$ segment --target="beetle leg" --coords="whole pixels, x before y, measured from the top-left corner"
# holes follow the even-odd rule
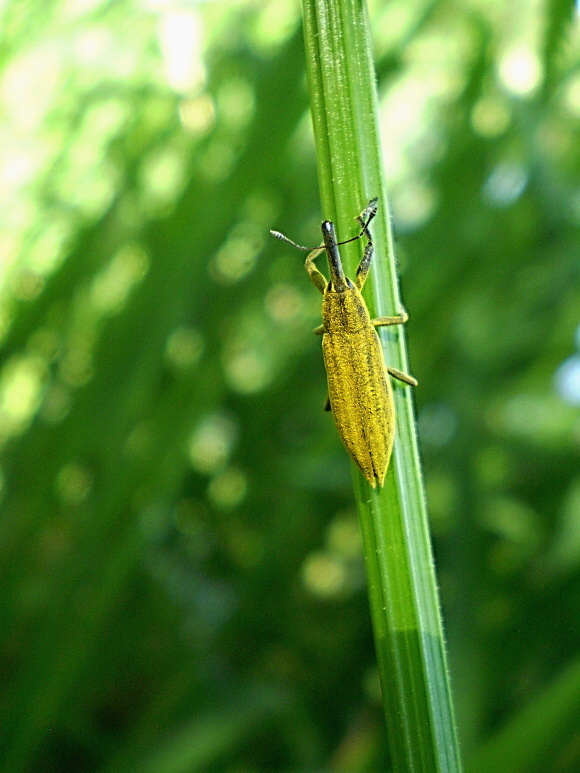
[[[363,212],[356,218],[361,226],[361,237],[364,233],[368,241],[362,258],[356,271],[355,283],[358,289],[361,290],[366,280],[374,252],[374,247],[371,235],[368,226],[377,213],[377,198],[371,200]]]
[[[388,373],[395,378],[411,386],[417,386],[418,384],[417,380],[411,376],[395,368],[389,367],[391,366],[386,366]]]
[[[314,329],[313,332],[316,335],[321,335],[325,333],[326,329],[323,324],[321,324]]]
[[[378,196],[369,201],[367,206],[356,219],[360,224],[364,233],[371,242],[372,240],[370,234],[368,231],[368,226],[377,213],[378,205]]]
[[[406,311],[403,311],[400,315],[378,318],[371,321],[371,323],[374,327],[395,325],[398,324],[404,324],[408,319],[408,315]],[[417,386],[418,382],[411,376],[395,368],[388,366],[386,366],[388,373],[399,380],[412,386]]]
[[[324,275],[316,268],[314,261],[321,253],[325,252],[325,247],[319,247],[310,252],[305,261],[305,268],[311,280],[320,291],[321,293],[325,292],[328,282]]]
[[[355,284],[360,291],[363,287],[367,278],[374,251],[374,245],[370,239],[370,235],[365,226],[363,230],[369,238],[369,242],[367,244],[362,258],[357,269],[355,280]]]
[[[401,324],[403,324],[408,321],[408,314],[404,310],[400,315],[384,317],[377,318],[371,321],[374,327],[387,326]]]

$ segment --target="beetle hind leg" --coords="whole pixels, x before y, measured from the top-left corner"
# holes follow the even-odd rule
[[[411,386],[417,386],[418,382],[415,378],[395,368],[389,367],[391,366],[386,366],[387,372],[393,377]]]

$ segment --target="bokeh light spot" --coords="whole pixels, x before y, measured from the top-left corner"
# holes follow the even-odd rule
[[[61,219],[55,219],[54,213],[50,218],[50,223],[48,218],[42,224],[40,231],[27,249],[27,261],[30,269],[44,277],[52,272],[57,266],[64,256],[70,231],[70,224]]]
[[[52,382],[47,388],[40,412],[41,417],[47,424],[55,424],[63,420],[69,412],[71,405],[71,394],[69,389],[61,382],[57,380]]]
[[[224,353],[223,359],[225,374],[232,388],[243,394],[250,394],[260,391],[266,387],[272,378],[272,364],[264,348],[260,347],[257,341],[253,341],[240,337],[229,345]]]
[[[457,426],[457,418],[455,412],[448,406],[440,403],[432,404],[427,405],[421,409],[418,419],[419,436],[421,441],[434,447],[442,447],[448,444],[453,438],[455,434]]]
[[[211,130],[214,126],[216,117],[215,104],[212,98],[209,94],[204,94],[194,98],[183,99],[179,106],[179,115],[182,125],[187,132],[198,137],[202,136]]]
[[[213,277],[218,281],[225,284],[237,282],[249,273],[254,266],[258,256],[264,245],[264,235],[261,228],[253,222],[246,221],[236,225],[230,233],[225,243],[214,256],[210,264],[210,270]]]
[[[428,221],[435,211],[437,200],[434,190],[423,181],[407,179],[404,185],[393,188],[392,200],[393,214],[398,232],[411,232],[418,229]]]
[[[242,78],[234,78],[229,80],[221,86],[217,94],[217,108],[220,124],[234,130],[239,130],[249,123],[253,115],[255,107],[255,98],[253,86]]]
[[[196,328],[184,325],[178,327],[172,331],[168,338],[166,343],[165,354],[168,361],[177,368],[184,370],[190,369],[199,359],[202,353],[204,344],[202,335]]]
[[[80,504],[87,496],[90,491],[92,484],[92,477],[85,467],[75,462],[71,462],[62,467],[58,474],[56,482],[56,489],[60,498],[64,503],[72,506]]]
[[[41,357],[47,362],[54,361],[60,352],[60,343],[59,338],[56,332],[50,328],[46,327],[40,327],[31,334],[28,344],[28,349]]]
[[[355,514],[342,514],[336,517],[330,524],[327,531],[327,543],[328,547],[331,552],[340,556],[346,560],[356,560],[361,558],[361,540],[359,524]]]
[[[303,296],[294,286],[289,283],[281,282],[276,284],[268,290],[265,299],[265,306],[268,313],[276,322],[283,323],[288,323],[301,316],[304,310]]]
[[[152,214],[157,214],[166,212],[168,205],[172,204],[185,183],[187,167],[183,154],[174,148],[164,147],[153,152],[145,159],[141,168],[141,195],[142,203],[146,210]]]
[[[208,498],[215,507],[222,509],[232,509],[241,504],[245,497],[247,492],[247,479],[245,474],[240,470],[231,466],[213,478],[208,487]]]
[[[537,515],[530,507],[518,500],[506,497],[498,497],[490,500],[487,504],[482,515],[482,524],[499,537],[499,541],[490,552],[490,560],[492,567],[497,573],[506,574],[518,569],[522,562],[529,559],[540,545],[541,532]]]
[[[474,131],[484,138],[494,138],[503,134],[509,127],[511,119],[511,113],[507,103],[498,96],[484,96],[474,106],[471,113],[471,120]]]
[[[563,443],[572,441],[580,429],[580,425],[575,407],[567,405],[561,398],[554,393],[547,394],[519,393],[514,395],[500,405],[498,410],[490,413],[491,423],[495,425],[500,429],[516,437],[526,438],[530,442],[538,446],[544,445],[551,447],[558,446]]]
[[[145,277],[148,267],[148,259],[142,248],[136,244],[127,244],[120,249],[105,269],[96,276],[92,283],[91,290],[91,301],[96,311],[102,314],[118,312],[123,306],[132,287]]]
[[[201,57],[201,20],[199,14],[189,7],[177,10],[173,8],[168,9],[160,16],[159,31],[159,36],[165,64],[165,72],[167,81],[170,87],[179,92],[193,92],[202,85],[205,79],[205,70]]]
[[[37,355],[31,355],[15,356],[4,365],[0,374],[0,441],[13,435],[21,433],[27,426],[40,404],[43,388],[48,376],[46,361]]]
[[[576,354],[566,360],[557,370],[555,376],[556,387],[563,400],[568,404],[574,406],[580,405],[580,355]]]
[[[209,144],[206,150],[199,160],[199,172],[206,177],[208,181],[216,184],[222,181],[228,177],[236,159],[236,154],[232,142],[221,138],[215,138]]]
[[[274,53],[282,43],[291,36],[300,20],[300,5],[290,0],[270,0],[263,7],[256,19],[256,23],[252,32],[251,42],[257,53],[264,56]]]
[[[526,186],[528,179],[528,173],[521,165],[514,162],[502,162],[495,167],[487,179],[484,186],[484,195],[489,202],[500,207],[505,207],[514,203],[522,194]]]
[[[192,434],[188,446],[188,454],[192,467],[202,474],[210,474],[224,466],[237,439],[238,431],[237,425],[232,418],[222,413],[208,414],[201,420],[198,426]]]
[[[345,568],[341,561],[329,554],[321,552],[314,552],[305,561],[302,568],[302,580],[307,590],[313,595],[321,599],[332,598],[341,592],[345,584]]]
[[[64,383],[73,387],[80,387],[86,385],[92,378],[94,374],[92,355],[89,349],[83,346],[73,346],[66,351],[59,364],[59,373]]]
[[[507,90],[518,96],[523,97],[531,96],[536,91],[543,79],[543,67],[538,55],[528,48],[521,46],[516,46],[507,50],[499,61],[498,69],[500,79]]]
[[[44,282],[41,276],[28,268],[22,268],[16,272],[12,279],[12,291],[15,298],[26,301],[30,301],[35,299],[39,295],[43,288]]]
[[[564,105],[572,116],[580,119],[580,73],[571,75],[564,89],[563,97]]]

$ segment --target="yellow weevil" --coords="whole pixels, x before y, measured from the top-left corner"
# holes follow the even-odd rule
[[[345,447],[372,487],[383,485],[393,446],[395,423],[395,412],[392,388],[388,374],[412,386],[417,386],[415,378],[385,364],[382,348],[375,327],[401,324],[407,321],[408,314],[371,319],[361,292],[367,277],[374,251],[372,238],[368,228],[377,211],[378,199],[374,198],[357,218],[362,230],[357,236],[342,242],[337,241],[334,224],[328,220],[322,223],[323,245],[311,251],[304,264],[310,278],[323,295],[322,310],[323,324],[314,330],[314,334],[322,334],[322,346],[329,393],[325,409],[332,411],[338,432]],[[366,237],[367,243],[353,282],[345,276],[338,247],[362,237]],[[330,282],[316,267],[314,261],[323,251],[327,254],[330,276]],[[307,252],[311,249],[297,244],[278,231],[270,231],[273,236]]]

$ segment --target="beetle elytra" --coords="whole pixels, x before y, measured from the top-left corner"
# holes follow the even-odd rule
[[[328,383],[328,399],[325,409],[331,410],[341,439],[348,452],[372,487],[383,485],[392,451],[395,426],[395,411],[393,393],[389,375],[415,387],[418,383],[414,378],[385,364],[382,348],[375,327],[403,324],[409,318],[405,312],[395,316],[371,319],[361,292],[367,278],[374,251],[373,241],[368,228],[377,211],[378,199],[374,198],[357,218],[362,231],[354,238],[341,242],[337,241],[334,224],[328,220],[322,223],[323,245],[310,251],[305,263],[305,267],[311,280],[323,295],[322,308],[323,324],[314,330],[314,334],[322,334],[322,348]],[[354,283],[345,276],[338,247],[364,236],[367,240],[363,256],[358,266]],[[316,268],[314,260],[324,251],[327,255],[330,277],[330,281]],[[277,231],[271,231],[272,235],[302,250],[310,249],[297,244]]]

